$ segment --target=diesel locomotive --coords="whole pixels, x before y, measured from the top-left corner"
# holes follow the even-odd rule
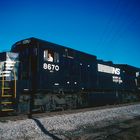
[[[99,60],[96,56],[85,53],[66,47],[46,41],[35,38],[29,38],[16,42],[12,47],[10,52],[4,52],[0,53],[0,113],[7,113],[11,112],[22,113],[27,113],[31,110],[35,112],[37,111],[42,112],[59,110],[80,108],[101,105],[115,104],[127,102],[139,101],[140,89],[140,69],[129,65],[119,64],[115,64],[111,61],[107,61]]]

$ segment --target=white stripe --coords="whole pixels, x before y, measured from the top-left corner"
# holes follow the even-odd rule
[[[2,74],[4,75],[0,75],[0,77],[9,77],[11,75],[9,74]]]
[[[11,63],[8,64],[7,62],[5,66],[12,66],[13,68],[14,64],[9,64]]]
[[[8,70],[12,70],[14,68],[10,67],[6,67],[5,69]]]
[[[15,64],[17,62],[13,61],[3,61],[10,64]]]
[[[4,71],[0,72],[0,74],[8,73],[7,74],[11,73],[11,71],[10,71]]]

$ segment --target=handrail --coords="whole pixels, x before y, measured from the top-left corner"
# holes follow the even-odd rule
[[[16,74],[14,69],[14,98],[16,98]]]
[[[2,73],[2,98],[4,95],[4,77]]]
[[[6,87],[5,86],[5,81],[7,82],[11,82],[13,80],[5,80],[4,77],[3,72],[2,75],[2,80],[0,80],[2,82],[2,86],[1,89],[2,93],[1,97],[12,97],[12,95],[5,95],[4,92],[5,89],[11,89]],[[15,99],[17,95],[16,90],[16,85],[17,87],[16,82],[17,82],[16,79],[16,74],[15,69],[13,69],[14,77],[14,81],[13,79],[14,84],[14,88],[13,91],[14,89],[13,93],[14,91],[13,96]]]

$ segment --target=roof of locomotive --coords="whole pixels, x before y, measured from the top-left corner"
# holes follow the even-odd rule
[[[140,71],[140,68],[135,67],[130,65],[124,64],[115,64],[118,66],[122,69],[129,71],[133,71],[136,72]]]
[[[30,42],[38,43],[39,42],[41,44],[49,44],[47,45],[52,46],[52,48],[56,47],[58,49],[62,48],[60,49],[66,49],[75,51],[85,55],[87,55],[91,57],[96,58],[96,56],[91,54],[86,53],[78,50],[72,49],[72,48],[61,45],[47,41],[33,37],[25,39],[24,39],[17,42],[12,45],[11,51],[13,51],[19,48],[23,49],[22,48],[24,47],[24,45],[32,43]],[[45,48],[45,47],[46,46],[42,47]],[[39,46],[40,48],[40,45]]]
[[[38,43],[38,42],[43,44],[47,44],[53,48],[55,47],[56,50],[56,48],[59,49],[69,49],[77,52],[83,55],[84,56],[89,56],[91,59],[91,57],[95,59],[96,59],[96,56],[91,54],[86,53],[78,50],[73,49],[69,47],[65,47],[65,46],[53,43],[48,41],[33,37],[29,37],[31,38],[24,39],[19,41],[14,44],[13,45],[11,49],[11,51],[16,50],[14,49],[21,48],[21,49],[25,46],[23,45],[30,44],[32,42],[37,43]],[[115,64],[111,61],[106,61],[97,59],[98,63],[102,63],[110,65],[114,65],[118,66],[123,69],[131,70],[136,71],[140,71],[140,68],[137,68],[130,65],[124,64]]]

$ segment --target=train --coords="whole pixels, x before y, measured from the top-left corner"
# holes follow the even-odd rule
[[[36,38],[32,37],[27,39],[21,40],[12,45],[10,52],[0,52],[0,57],[0,114],[10,113],[25,114],[32,112],[42,112],[62,110],[70,109],[74,109],[94,106],[115,104],[131,102],[140,101],[140,69],[126,64],[115,64],[111,61],[104,61],[99,59],[94,55],[89,54],[67,47],[53,43],[43,40]]]

